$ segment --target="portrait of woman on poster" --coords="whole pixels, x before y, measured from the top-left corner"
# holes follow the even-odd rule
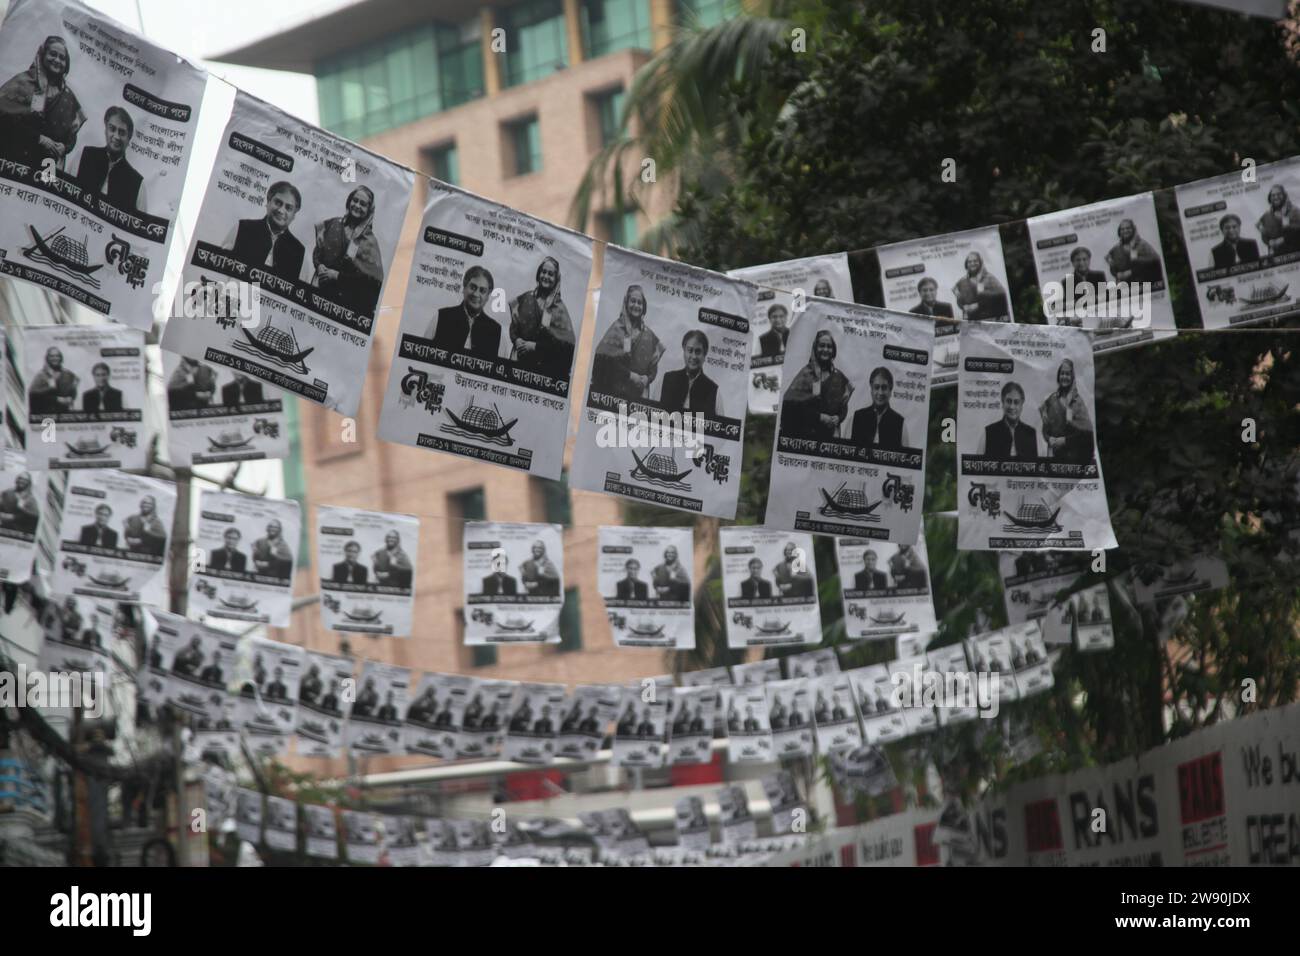
[[[576,338],[573,325],[560,291],[560,266],[558,260],[548,255],[539,265],[535,277],[535,287],[519,295],[510,305],[509,337],[512,345],[511,358],[518,366],[560,379],[568,379]]]
[[[666,348],[646,325],[647,301],[640,285],[632,285],[627,288],[619,315],[597,345],[593,366],[592,389],[633,401],[644,400],[648,395],[650,386],[658,375],[658,364]]]
[[[76,143],[78,133],[86,118],[78,99],[66,82],[71,68],[68,46],[60,36],[50,35],[40,46],[29,69],[12,77],[0,87],[0,155],[19,162],[38,167],[45,159],[53,159],[58,169],[63,169]]]
[[[384,279],[382,254],[373,229],[375,206],[374,192],[367,187],[359,186],[347,196],[345,215],[319,222],[315,228],[315,245],[312,255],[314,268],[312,284],[339,304],[359,314],[373,316]]]
[[[1289,199],[1286,189],[1280,184],[1274,184],[1270,189],[1267,197],[1268,207],[1255,226],[1267,248],[1267,255],[1280,255],[1300,251],[1300,212]]]
[[[953,285],[952,292],[965,320],[1002,320],[1009,316],[1005,287],[986,269],[980,253],[970,252],[964,260],[964,275]]]
[[[836,440],[846,416],[848,404],[854,390],[847,377],[834,364],[838,349],[832,333],[824,329],[816,334],[808,363],[800,368],[783,399],[781,417],[781,433],[793,439]]]
[[[1094,445],[1094,431],[1085,403],[1076,386],[1073,361],[1066,359],[1059,366],[1057,374],[1057,389],[1046,398],[1039,408],[1042,431],[1049,455],[1053,460],[1073,464],[1086,464],[1092,460]]]
[[[1106,252],[1105,260],[1115,281],[1133,282],[1161,282],[1163,278],[1159,253],[1152,245],[1139,236],[1135,223],[1130,219],[1124,219],[1117,225],[1118,242]]]

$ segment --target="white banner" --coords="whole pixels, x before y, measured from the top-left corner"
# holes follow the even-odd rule
[[[961,363],[958,426],[958,547],[964,550],[1083,550],[1115,547],[1095,435],[1093,355],[1087,333],[1067,327],[1037,326],[963,325],[961,332]]]
[[[252,637],[247,651],[252,655],[251,678],[239,688],[239,721],[247,738],[250,750],[257,756],[279,756],[286,752],[289,741],[297,726],[297,704],[304,663],[304,648],[259,637]]]
[[[569,419],[569,392],[576,345],[581,336],[585,298],[592,264],[592,240],[582,235],[431,180],[402,313],[403,319],[386,388],[379,426],[380,438],[521,470],[545,478],[560,480]]]
[[[168,450],[172,465],[182,467],[225,462],[286,458],[289,451],[289,437],[285,418],[283,393],[238,371],[178,356],[164,350],[162,355],[168,402]]]
[[[782,368],[789,332],[804,310],[809,297],[853,302],[853,291],[846,252],[753,266],[729,271],[727,275],[759,285],[756,309],[750,321],[750,376],[748,410],[752,414],[776,414],[782,383]]]
[[[28,415],[26,424],[28,465],[36,470],[111,468],[142,470],[148,466],[149,439],[143,428],[143,409],[146,401],[144,332],[115,326],[64,325],[45,327],[29,327],[23,330]]]
[[[863,541],[859,538],[836,538],[836,553],[843,599],[846,635],[850,640],[887,638],[904,633],[930,633],[937,629],[929,572],[929,562],[923,532],[914,545]]]
[[[352,659],[315,651],[304,650],[304,673],[299,685],[296,736],[296,751],[299,756],[326,757],[339,757],[343,739],[343,730],[352,695],[344,691],[351,685],[344,682],[353,680],[354,668]]]
[[[932,317],[976,321],[1013,321],[1004,256],[997,225],[962,232],[906,241],[876,248],[885,309]],[[935,387],[954,385],[957,380],[959,326],[954,322],[936,321],[931,383]]]
[[[42,504],[46,499],[46,477],[43,472],[29,470],[23,453],[0,449],[0,581],[11,584],[22,584],[30,578],[36,551],[36,538],[42,515]],[[4,341],[0,338],[0,349]]]
[[[167,325],[161,343],[165,350],[237,371],[351,417],[356,415],[367,371],[372,335],[384,283],[392,266],[414,181],[413,173],[365,149],[297,119],[243,92],[237,92],[186,257],[175,315]]]
[[[745,393],[749,359],[749,320],[754,310],[756,289],[750,284],[691,266],[607,245],[588,392],[582,409],[571,474],[571,487],[617,495],[684,511],[734,519],[739,494],[745,409],[741,396]]]
[[[301,514],[298,502],[203,488],[199,496],[199,516],[194,543],[203,551],[203,566],[190,574],[189,613],[203,613],[207,618],[270,624],[279,627],[288,627],[290,622],[296,549],[301,538]]]
[[[65,499],[59,545],[53,575],[52,590],[57,593],[106,597],[123,603],[164,604],[166,555],[173,519],[176,494],[173,484],[114,470],[83,471],[70,478]]]
[[[528,764],[549,764],[555,759],[556,741],[566,696],[565,684],[520,683],[516,691],[513,710],[510,714],[502,752],[503,759]]]
[[[420,520],[415,516],[318,505],[317,514],[317,565],[320,569],[321,613],[323,626],[336,631],[402,637],[410,635]]]
[[[141,694],[154,706],[168,702],[179,711],[193,717],[200,730],[228,730],[219,723],[230,716],[226,707],[228,683],[232,680],[237,662],[237,637],[163,611],[150,609],[155,624],[142,677],[145,684]]]
[[[729,648],[778,645],[821,644],[821,624],[811,535],[749,526],[732,526],[719,529],[722,558],[722,574]]]
[[[812,300],[791,337],[786,361],[785,384],[772,459],[769,497],[764,522],[766,526],[912,543],[920,533],[930,390],[930,357],[934,344],[934,323],[929,319],[821,300]]]
[[[1030,218],[1027,223],[1046,319],[1051,324],[1089,329],[1095,353],[1129,347],[1176,334],[1173,307],[1168,290],[1153,193],[1148,192]]]
[[[599,555],[597,569],[598,586],[606,607],[615,644],[622,647],[663,647],[690,651],[695,647],[693,591],[690,571],[687,565],[693,554],[693,531],[692,527],[672,528],[602,527],[598,529]]]
[[[410,672],[407,668],[364,660],[358,683],[356,698],[352,705],[346,729],[346,739],[349,750],[358,755],[403,755],[402,716],[404,712],[410,683]]]
[[[146,331],[152,325],[158,284],[163,280],[170,241],[196,133],[207,76],[201,69],[82,5],[58,0],[25,0],[11,4],[0,34],[0,173],[3,212],[0,216],[0,274],[39,284],[126,325]]]
[[[1297,309],[1297,291],[1300,287],[1300,206],[1300,158],[1293,158],[1253,167],[1253,179],[1245,183],[1243,172],[1235,172],[1175,187],[1175,192],[1197,300],[1206,328],[1222,328],[1293,314]]]
[[[557,524],[465,522],[463,533],[463,560],[465,645],[532,643],[560,643],[559,625],[564,599],[563,570],[563,527]]]

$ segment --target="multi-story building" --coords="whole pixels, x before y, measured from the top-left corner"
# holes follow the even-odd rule
[[[412,5],[408,0],[360,0],[213,57],[227,63],[315,74],[322,125],[412,168],[550,221],[569,224],[569,208],[591,157],[618,133],[621,103],[637,70],[667,43],[682,16],[708,25],[734,12],[734,0],[541,0],[494,4],[457,0]],[[355,428],[335,414],[298,402],[300,441],[286,468],[286,490],[303,501],[309,524],[315,517],[310,505],[329,504],[418,514],[422,517],[414,635],[409,639],[341,635],[324,629],[313,605],[296,610],[291,629],[277,636],[294,644],[407,666],[411,669],[569,684],[624,681],[664,672],[671,665],[662,652],[616,649],[595,586],[597,525],[621,523],[621,503],[612,497],[569,491],[566,482],[540,481],[507,469],[379,441],[377,424],[425,192],[418,183],[383,302],[365,390]],[[564,523],[566,527],[564,643],[552,646],[467,648],[462,642],[462,522],[475,519]],[[672,192],[651,190],[646,216],[598,209],[583,229],[599,239],[635,246],[638,231],[671,206]],[[594,313],[588,302],[585,335],[579,345],[574,395],[580,395],[592,342]],[[298,595],[317,592],[317,573],[307,554],[300,570]],[[404,764],[373,760],[367,770]]]

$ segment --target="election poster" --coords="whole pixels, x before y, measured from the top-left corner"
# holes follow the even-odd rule
[[[142,695],[154,706],[166,703],[193,718],[198,730],[227,731],[238,729],[238,717],[231,721],[225,707],[228,683],[233,679],[237,656],[237,637],[164,611],[153,609],[150,614],[154,622],[153,632],[150,636],[144,669]],[[223,719],[234,726],[222,726]]]
[[[304,803],[302,808],[306,822],[306,832],[305,851],[308,856],[322,859],[337,860],[339,854],[336,812],[333,807]]]
[[[559,626],[564,599],[563,566],[563,530],[560,524],[465,522],[463,534],[465,645],[533,643],[559,643],[561,638]]]
[[[303,672],[305,651],[302,647],[253,636],[246,652],[251,658],[251,670],[245,672],[245,678],[239,689],[239,719],[251,751],[258,756],[279,756],[287,751],[288,743],[297,726],[297,704]]]
[[[668,728],[668,708],[673,696],[672,687],[660,693],[656,687],[643,690],[640,686],[622,687],[613,742],[611,764],[616,767],[635,768],[664,767],[668,753],[667,734]]]
[[[452,688],[469,680],[451,675],[424,673],[412,693],[404,718],[403,741],[406,754],[440,758],[454,752],[454,741],[451,735],[454,729],[454,718],[452,708]]]
[[[1108,592],[1103,580],[1078,589],[1078,582],[1097,579],[1090,571],[1091,555],[1056,551],[999,552],[999,565],[1008,620],[1011,625],[1033,620],[1039,623],[1044,641],[1050,645],[1068,645],[1075,641],[1080,650],[1104,649],[1113,645]],[[1064,592],[1072,589],[1073,593],[1057,598]]]
[[[26,582],[31,575],[36,551],[36,539],[46,498],[46,477],[44,473],[32,470],[21,452],[0,448],[0,583],[19,584]]]
[[[728,687],[718,688],[724,713],[728,739],[728,762],[733,763],[756,762],[766,763],[773,761],[773,743],[768,711],[766,685],[759,684],[742,687]]]
[[[733,665],[732,670],[735,685],[740,687],[782,680],[781,664],[780,659],[770,658],[743,664]]]
[[[364,660],[357,685],[356,698],[352,703],[345,733],[348,749],[356,755],[400,755],[404,754],[402,727],[402,719],[410,686],[410,670],[404,667]]]
[[[164,351],[162,355],[168,407],[167,441],[170,460],[175,467],[186,468],[209,464],[285,458],[289,451],[289,436],[286,422],[283,393],[241,372],[222,366],[183,357]]]
[[[944,727],[974,719],[980,716],[980,706],[992,707],[997,705],[987,690],[985,700],[981,700],[979,696],[981,679],[985,681],[984,688],[990,688],[992,683],[989,678],[971,670],[963,643],[959,642],[926,652],[930,672],[942,678],[942,683],[937,683],[936,690],[942,689],[943,694],[936,694],[936,709],[939,725]],[[1050,665],[1047,672],[1050,679]]]
[[[826,755],[836,750],[855,748],[862,743],[861,729],[854,699],[854,692],[849,674],[842,672],[809,680],[813,696],[813,715],[818,750]]]
[[[1150,604],[1177,597],[1226,588],[1230,581],[1226,562],[1216,555],[1201,554],[1179,558],[1171,557],[1144,570],[1134,578],[1137,601]]]
[[[622,697],[622,688],[615,685],[578,685],[567,699],[565,715],[557,739],[556,756],[576,760],[591,759],[601,748],[606,729],[618,710]]]
[[[719,789],[716,794],[719,807],[719,815],[722,831],[722,843],[727,844],[737,844],[753,840],[757,837],[757,825],[751,812],[745,787],[739,784],[732,784]]]
[[[48,673],[100,674],[107,681],[113,670],[112,646],[115,636],[116,605],[112,601],[94,598],[51,595],[40,615],[42,641],[39,652],[40,667]],[[108,693],[106,684],[96,692]]]
[[[322,624],[331,630],[383,636],[405,637],[411,633],[414,587],[420,520],[415,516],[327,506],[317,506],[317,566],[320,570]]]
[[[454,729],[452,739],[454,750],[453,756],[458,759],[485,759],[497,756],[500,752],[518,683],[511,681],[481,679],[470,677],[453,686],[451,693],[451,715]]]
[[[566,696],[566,687],[562,684],[525,682],[518,685],[515,693],[513,709],[510,713],[502,751],[503,759],[526,764],[544,765],[554,761],[557,737]]]
[[[374,864],[379,862],[380,846],[379,828],[380,823],[378,814],[362,811],[342,810],[341,814],[343,825],[345,850],[348,863],[359,863]]]
[[[691,569],[687,565],[693,557],[693,531],[692,527],[674,528],[603,526],[598,529],[597,583],[606,608],[615,643],[619,647],[663,647],[691,651],[695,645],[695,618]]]
[[[861,716],[865,742],[872,745],[891,742],[905,738],[910,732],[903,707],[895,692],[895,683],[891,676],[890,668],[883,663],[855,669],[847,672],[856,698]]]
[[[676,688],[671,699],[673,710],[670,726],[668,763],[672,765],[683,763],[708,764],[712,758],[712,742],[715,723],[726,688],[702,685]]]
[[[301,516],[299,502],[203,488],[199,496],[199,512],[195,543],[203,552],[203,564],[190,575],[189,611],[213,619],[269,624],[286,628],[290,622],[296,553],[301,537]]]
[[[793,776],[789,771],[780,771],[762,779],[761,783],[770,807],[773,831],[778,835],[789,833],[793,831],[797,812],[802,814],[802,819],[806,820],[806,812]]]
[[[771,729],[774,759],[813,756],[815,742],[812,712],[812,690],[809,678],[795,678],[769,682],[759,685],[765,689],[768,701],[768,717]]]
[[[679,847],[690,850],[705,850],[711,845],[711,833],[710,826],[705,810],[703,799],[698,796],[686,796],[678,799],[674,805],[674,812]]]
[[[825,674],[840,672],[840,665],[835,647],[828,647],[791,655],[784,658],[785,676],[790,679],[805,677],[819,677]]]
[[[297,803],[290,799],[273,795],[266,795],[265,841],[267,846],[273,849],[292,852],[297,849]]]
[[[729,648],[819,644],[822,640],[812,535],[750,526],[729,526],[720,529],[723,585]],[[779,663],[776,678],[780,678]]]
[[[907,633],[929,633],[937,630],[924,534],[920,534],[915,544],[865,541],[861,539],[842,537],[836,539],[836,552],[844,607],[846,635],[852,640],[869,639],[886,639]]]
[[[299,684],[296,735],[296,751],[299,756],[334,758],[340,755],[343,739],[343,729],[351,702],[351,694],[346,692],[353,678],[354,662],[350,658],[304,649],[303,674]]]

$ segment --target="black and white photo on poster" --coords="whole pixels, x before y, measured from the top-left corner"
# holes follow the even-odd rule
[[[687,565],[693,554],[693,528],[601,526],[598,530],[597,583],[606,608],[615,643],[619,647],[663,647],[692,651],[695,646],[695,621],[691,570]]]
[[[466,646],[523,643],[559,643],[561,638],[559,627],[564,598],[563,569],[563,530],[560,524],[465,522],[463,533],[463,550],[465,642]]]
[[[517,688],[509,715],[502,753],[503,759],[528,764],[549,764],[555,759],[556,742],[566,697],[566,685],[550,683],[520,683]]]
[[[343,827],[345,851],[348,863],[376,864],[379,860],[380,850],[379,827],[380,823],[378,814],[363,811],[341,810]]]
[[[1003,322],[1014,321],[1002,245],[997,225],[955,233],[906,241],[875,248],[886,309],[930,317],[936,321],[932,365],[932,386],[937,387],[955,385],[957,378],[959,325],[944,319]]]
[[[804,677],[820,677],[827,674],[838,673],[841,669],[835,647],[829,647],[784,657],[785,677],[792,679]]]
[[[1176,335],[1173,309],[1161,247],[1154,196],[1149,192],[1033,217],[1026,222],[1046,319],[1050,324],[1089,329],[1094,352],[1101,353]]]
[[[958,547],[963,550],[1077,550],[1108,549],[1116,547],[1097,448],[1093,355],[1088,335],[1082,330],[1061,326],[971,324],[962,326],[958,425]]]
[[[296,753],[301,756],[334,758],[340,755],[343,739],[343,729],[351,703],[354,667],[352,659],[316,651],[304,650],[303,673],[299,683],[296,733]]]
[[[252,753],[262,756],[278,756],[284,754],[297,725],[297,709],[304,662],[304,648],[259,637],[252,637],[245,652],[251,661],[251,667],[239,689],[239,720]]]
[[[856,698],[861,717],[865,742],[872,745],[891,742],[905,738],[911,732],[901,702],[895,692],[896,685],[886,664],[877,664],[854,669],[847,673]]]
[[[382,291],[393,261],[414,181],[413,173],[372,152],[291,116],[241,91],[237,91],[185,258],[174,316],[165,327],[161,347],[176,354],[230,369],[322,405],[342,415],[354,418],[361,397]]]
[[[770,658],[732,666],[733,681],[735,686],[742,687],[782,680],[781,663],[778,658]]]
[[[944,694],[934,694],[937,698],[935,707],[940,728],[975,719],[980,716],[979,674],[972,671],[969,665],[964,644],[959,642],[926,652],[929,663],[928,670],[933,674],[942,676],[943,683],[936,686],[936,690],[943,688]],[[946,693],[950,688],[952,692],[951,699]],[[927,695],[922,687],[922,699]]]
[[[1069,645],[1073,639],[1074,595],[1061,596],[1063,592],[1072,590],[1083,580],[1093,577],[1089,570],[1093,557],[1087,553],[1055,551],[1032,551],[1018,552],[1002,551],[998,556],[1008,622],[1013,625],[1032,620],[1039,621],[1045,642],[1054,645]],[[1108,605],[1105,617],[1109,618]]]
[[[702,269],[609,245],[605,249],[602,292],[597,310],[589,385],[581,411],[571,473],[572,487],[613,494],[668,508],[734,519],[740,486],[745,406],[743,401],[749,369],[749,324],[757,291],[751,284]]]
[[[485,759],[496,756],[500,753],[518,683],[512,681],[469,678],[467,684],[452,690],[452,715],[455,727],[454,738],[455,758],[460,759]]]
[[[812,536],[805,533],[784,531],[752,526],[730,526],[719,529],[722,558],[722,576],[729,648],[820,644],[822,639]]]
[[[402,723],[410,682],[410,672],[407,668],[367,660],[363,663],[345,732],[348,749],[356,755],[402,755],[405,751],[403,744]]]
[[[750,320],[750,374],[748,410],[750,414],[776,414],[782,383],[782,368],[790,329],[803,312],[809,297],[846,301],[854,300],[847,253],[836,253],[729,270],[728,276],[752,282],[758,286],[756,308]]]
[[[592,241],[587,237],[431,179],[403,307],[403,318],[384,397],[378,433],[382,439],[500,465],[559,481],[568,431],[570,382],[592,264]]]
[[[297,847],[297,805],[295,801],[279,796],[267,795],[265,814],[265,842],[270,848],[285,851],[295,851]]]
[[[618,710],[622,697],[622,688],[615,685],[578,685],[568,698],[556,745],[556,756],[575,760],[590,759],[601,749],[606,729]]]
[[[997,699],[1004,702],[1018,700],[1018,692],[1012,660],[1012,638],[1014,634],[1021,643],[1028,629],[1038,632],[1036,621],[1027,624],[1015,625],[971,637],[964,642],[966,657],[972,671],[977,674],[989,674],[990,685],[996,686]],[[1020,647],[1023,656],[1023,643]]]
[[[1173,597],[1226,588],[1229,583],[1229,574],[1226,562],[1220,556],[1208,554],[1198,554],[1180,558],[1172,556],[1135,574],[1134,581],[1137,602],[1145,604],[1153,604]]]
[[[913,657],[922,654],[935,637],[935,632],[907,633],[899,633],[896,637],[894,659]]]
[[[260,843],[263,818],[263,799],[261,791],[239,788],[236,795],[236,814],[237,832],[240,840],[256,845]]]
[[[167,437],[169,458],[175,468],[207,464],[285,458],[290,451],[283,392],[228,367],[190,359],[163,350],[162,355],[168,410]]]
[[[1300,158],[1292,158],[1251,167],[1249,177],[1245,170],[1177,186],[1175,192],[1182,229],[1203,324],[1207,328],[1225,328],[1294,314],[1298,310],[1297,291],[1300,287],[1300,191]]]
[[[723,844],[734,844],[754,840],[757,836],[757,826],[749,806],[748,798],[744,785],[734,784],[720,788],[717,793]]]
[[[387,857],[388,865],[395,867],[405,867],[418,866],[420,853],[416,830],[416,817],[409,815],[382,814],[380,820],[382,835],[383,854]]]
[[[1017,699],[1023,699],[1051,689],[1054,684],[1052,661],[1043,638],[1038,622],[1028,622],[1007,628],[1011,663],[1017,689]]]
[[[39,471],[71,469],[110,468],[141,470],[147,468],[150,441],[143,427],[143,409],[146,401],[144,332],[113,325],[60,325],[24,328],[23,333],[27,406],[27,463],[32,468]]]
[[[199,513],[194,543],[202,550],[203,564],[190,575],[189,612],[210,619],[269,624],[280,628],[289,626],[297,548],[301,538],[301,514],[299,502],[203,488],[199,496]]]
[[[698,796],[683,796],[674,803],[674,811],[678,846],[690,850],[703,850],[708,848],[712,841],[710,825],[705,810],[703,799]]]
[[[886,664],[892,688],[902,688],[894,701],[902,704],[904,721],[908,735],[931,731],[938,728],[938,718],[933,708],[916,699],[915,688],[923,688],[930,668],[930,661],[926,654],[920,654],[914,657],[900,658]]]
[[[23,452],[0,448],[0,582],[7,584],[23,584],[31,577],[37,547],[36,539],[42,517],[42,506],[46,499],[46,475],[29,467]],[[4,342],[0,338],[0,350]]]
[[[39,652],[39,666],[48,673],[77,673],[103,676],[104,686],[95,688],[95,692],[107,695],[109,679],[113,671],[112,650],[115,635],[116,604],[105,599],[56,595],[49,595],[39,618],[43,639]]]
[[[1073,593],[1069,599],[1069,616],[1073,625],[1075,646],[1080,651],[1108,650],[1114,647],[1115,640],[1108,588],[1105,583],[1100,583]],[[1047,625],[1041,622],[1046,644],[1047,640]]]
[[[146,331],[153,323],[156,292],[163,279],[206,84],[205,71],[85,6],[64,0],[19,0],[11,5],[0,32],[0,248],[8,250],[0,259],[0,274],[51,289],[112,320]]]
[[[636,768],[663,767],[667,759],[668,706],[674,691],[670,688],[661,691],[657,686],[643,686],[639,684],[622,688],[613,741],[611,764],[616,767]]]
[[[336,860],[339,855],[337,823],[334,807],[307,803],[302,806],[306,824],[305,853],[313,858]]]
[[[796,812],[801,813],[801,824],[806,825],[806,808],[800,795],[793,774],[789,771],[783,770],[764,777],[761,782],[771,813],[773,833],[779,835],[795,832]],[[797,832],[805,832],[805,826],[801,825]]]
[[[457,719],[453,703],[455,687],[467,687],[470,678],[436,673],[426,673],[421,676],[407,707],[403,727],[403,739],[406,754],[442,758],[452,755],[455,750],[454,733]]]
[[[71,476],[67,487],[51,588],[55,593],[103,597],[125,603],[164,605],[167,551],[176,499],[175,486],[171,483],[110,469],[81,471]]]
[[[474,819],[455,819],[449,821],[456,840],[457,856],[455,865],[463,867],[487,866],[495,856],[487,821]]]
[[[768,704],[768,717],[771,729],[774,759],[788,758],[813,755],[815,747],[814,724],[812,714],[813,693],[810,680],[805,677],[767,682],[761,686],[766,692]]]
[[[862,743],[862,735],[854,697],[854,691],[848,674],[843,672],[808,680],[813,699],[813,717],[817,747],[824,754],[840,749],[856,747]]]
[[[717,689],[724,714],[728,740],[728,763],[757,762],[772,762],[774,753],[771,728],[769,718],[766,685],[759,684],[746,687],[725,687]]]
[[[411,515],[318,505],[316,530],[317,565],[320,569],[321,611],[323,625],[331,630],[385,636],[404,637],[410,635],[420,520]]]
[[[711,686],[694,686],[674,689],[672,696],[673,713],[670,726],[668,763],[672,765],[683,763],[709,763],[712,758],[712,742],[715,723],[718,717],[721,695],[725,693],[725,689]]]
[[[194,744],[201,755],[210,755],[233,762],[242,754],[239,720],[239,698],[234,694],[226,692],[223,696],[220,706],[221,716],[214,722],[203,728],[196,727],[194,735]],[[206,721],[199,721],[200,725]]]
[[[859,793],[869,796],[875,796],[893,789],[899,783],[883,749],[874,745],[867,744],[853,748],[833,751],[828,755],[832,778],[840,789],[849,793]]]
[[[731,672],[728,667],[721,666],[683,672],[678,678],[681,686],[690,687],[712,687],[727,686],[733,683]]]
[[[840,537],[836,539],[836,554],[844,607],[846,636],[851,640],[870,639],[886,639],[903,633],[929,633],[937,630],[924,533],[920,533],[915,544],[864,541],[856,538]]]
[[[764,524],[769,527],[913,543],[920,532],[930,392],[930,363],[935,325],[932,319],[813,298],[790,338]]]
[[[196,731],[236,731],[240,725],[239,715],[226,707],[229,685],[234,676],[237,654],[237,637],[161,610],[151,609],[149,613],[155,625],[150,636],[142,680],[145,684],[142,694],[152,706],[167,704],[192,718]]]

